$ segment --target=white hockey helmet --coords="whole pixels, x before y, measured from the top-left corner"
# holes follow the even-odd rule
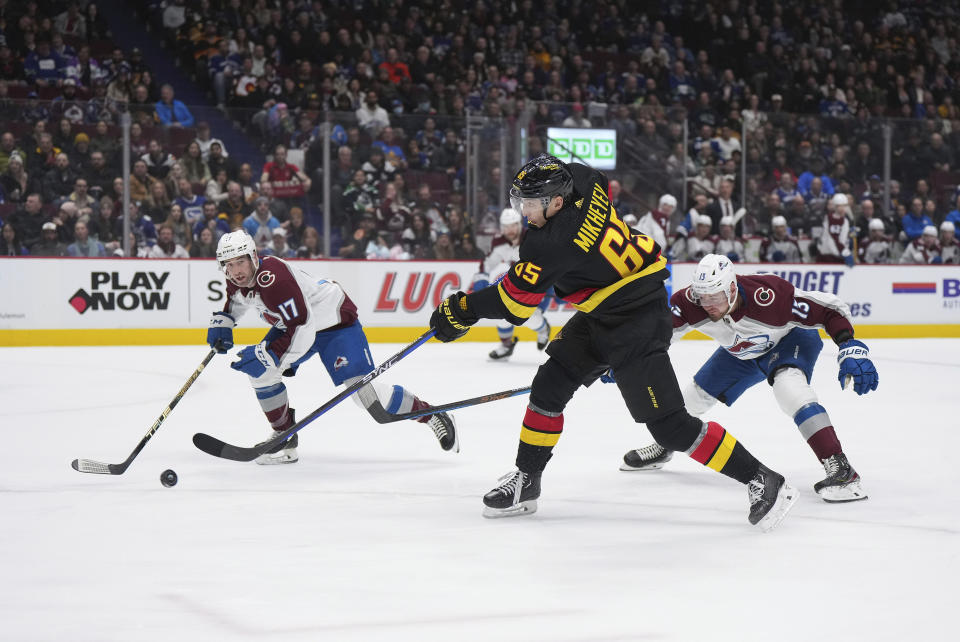
[[[675,210],[677,206],[677,199],[673,195],[669,194],[665,194],[660,197],[658,205],[658,209],[662,212],[665,205],[669,206]]]
[[[255,241],[243,229],[223,234],[218,243],[217,250],[217,258],[220,270],[225,272],[225,266],[227,262],[241,256],[248,255],[253,263],[254,268],[259,267],[259,261]]]
[[[514,224],[521,224],[522,218],[518,211],[511,207],[507,207],[502,210],[500,217],[500,226],[503,227]]]
[[[955,232],[955,226],[953,222],[949,221],[943,221],[939,228],[941,232]]]
[[[874,230],[883,231],[885,230],[884,222],[877,218],[872,218],[868,225],[868,229],[872,231]]]
[[[848,200],[846,195],[842,193],[837,193],[832,197],[831,202],[835,207],[846,206],[848,205]]]
[[[712,226],[712,220],[710,216],[704,214],[697,216],[696,221],[697,225],[703,225]]]
[[[707,254],[700,260],[695,271],[689,291],[693,302],[699,305],[716,305],[725,300],[731,310],[736,300],[736,290],[731,294],[731,284],[736,284],[736,277],[731,260],[726,256],[715,254]]]
[[[722,216],[719,222],[719,226],[727,226],[734,227],[734,220],[732,216]]]
[[[781,215],[777,215],[771,219],[771,223],[772,227],[787,227],[787,222],[785,217]]]
[[[924,227],[922,234],[925,236],[931,236],[936,237],[938,236],[938,232],[936,227],[932,225],[928,225]]]

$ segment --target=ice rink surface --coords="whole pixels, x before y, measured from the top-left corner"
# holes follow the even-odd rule
[[[408,422],[379,426],[348,400],[301,431],[299,464],[267,467],[215,459],[193,448],[190,436],[200,430],[246,446],[263,439],[267,426],[245,376],[229,369],[226,356],[214,360],[124,476],[104,476],[75,473],[69,462],[78,456],[117,464],[127,456],[205,354],[205,346],[0,349],[0,419],[4,440],[0,481],[0,640],[476,640],[480,641],[745,640],[953,640],[960,579],[960,469],[957,465],[960,340],[868,340],[880,374],[880,390],[862,398],[839,389],[833,344],[826,345],[813,381],[871,498],[851,504],[827,505],[811,489],[824,471],[764,384],[754,387],[732,408],[718,408],[708,416],[721,422],[756,456],[801,489],[800,500],[778,529],[766,535],[748,524],[745,487],[679,455],[660,472],[618,472],[623,452],[650,443],[646,428],[632,423],[614,386],[598,384],[578,392],[566,411],[565,432],[543,479],[539,513],[525,518],[483,520],[480,497],[513,467],[525,396],[456,412],[462,452],[445,454],[425,425]],[[525,341],[508,364],[488,362],[486,343],[426,344],[382,376],[437,404],[528,384],[544,356]],[[320,362],[314,358],[288,383],[292,404],[303,416],[336,394]],[[680,379],[689,378],[715,347],[710,341],[683,341],[670,350]],[[174,468],[181,479],[174,489],[161,487],[159,474]],[[378,363],[402,346],[374,344]]]

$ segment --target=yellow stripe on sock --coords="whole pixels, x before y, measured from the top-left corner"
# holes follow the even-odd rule
[[[729,459],[736,444],[736,438],[727,431],[721,443],[707,465],[710,468],[720,473]]]
[[[520,440],[527,444],[535,446],[555,446],[559,439],[561,433],[544,433],[531,430],[524,426],[521,431]]]

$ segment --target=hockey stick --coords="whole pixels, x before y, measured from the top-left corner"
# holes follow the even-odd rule
[[[462,400],[441,405],[436,405],[419,411],[396,414],[386,411],[378,401],[367,409],[369,413],[377,422],[382,424],[417,418],[424,416],[446,411],[469,407],[508,398],[529,393],[532,387],[528,387],[513,389]]]
[[[369,373],[289,428],[276,434],[272,437],[251,447],[244,447],[232,445],[204,433],[196,433],[193,438],[194,445],[203,452],[218,457],[238,461],[251,461],[289,439],[294,434],[380,375],[434,336],[435,331],[431,329]]]
[[[166,407],[126,460],[118,464],[109,464],[86,459],[75,459],[70,465],[79,472],[99,474],[122,475],[145,446],[192,385],[216,353],[217,349],[211,349],[173,399]]]

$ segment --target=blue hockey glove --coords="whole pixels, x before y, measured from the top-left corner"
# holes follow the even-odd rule
[[[855,264],[854,262],[854,258],[852,254],[848,254],[842,258],[844,258],[844,260],[845,264],[849,267],[853,268]]]
[[[731,261],[732,262],[739,262],[740,258],[738,254],[735,252],[731,252],[726,255]]]
[[[877,388],[878,384],[878,373],[872,361],[868,358],[869,350],[861,341],[850,339],[839,345],[840,351],[838,355],[839,373],[838,378],[842,389],[844,387],[846,376],[853,377],[854,389],[859,396]]]
[[[475,277],[471,285],[471,292],[475,292],[485,288],[489,286],[490,284],[488,275],[484,273],[478,273]]]
[[[938,255],[939,256],[935,256],[931,261],[931,264],[938,264],[938,265],[943,263],[943,261],[942,257]]]
[[[779,250],[775,250],[772,255],[772,260],[775,262],[782,262],[786,261],[786,257],[785,253]]]
[[[230,367],[234,369],[245,373],[254,378],[258,378],[264,374],[268,368],[276,368],[279,364],[279,360],[274,353],[269,350],[265,342],[252,346],[248,346],[242,349],[238,354],[238,361],[231,363]]]
[[[224,354],[234,346],[233,335],[233,329],[235,326],[235,321],[233,317],[223,311],[213,312],[208,325],[207,342],[210,347],[214,349],[220,354]]]
[[[603,373],[600,377],[600,382],[607,384],[612,383],[616,384],[616,380],[612,369],[608,369],[607,371]]]

